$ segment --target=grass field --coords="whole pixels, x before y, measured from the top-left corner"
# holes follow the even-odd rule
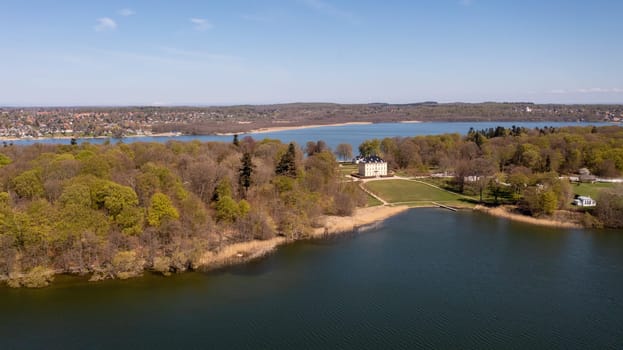
[[[587,183],[583,183],[578,185],[576,184],[572,184],[573,192],[578,195],[589,196],[594,199],[597,199],[599,192],[604,189],[612,188],[618,184],[606,183],[597,183],[591,184]]]
[[[367,206],[370,207],[379,206],[383,204],[382,202],[372,196],[367,193],[366,192],[367,200]]]
[[[472,206],[465,198],[457,194],[452,193],[417,182],[404,180],[385,180],[383,181],[372,181],[365,184],[368,189],[388,202],[393,203],[407,204],[413,206],[429,205],[433,202],[437,202],[448,205],[455,206]]]

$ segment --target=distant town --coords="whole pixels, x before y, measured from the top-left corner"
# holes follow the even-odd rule
[[[428,121],[592,121],[621,122],[623,118],[623,105],[565,105],[522,103],[479,103],[475,104],[423,102],[408,104],[388,104],[382,103],[358,104],[301,103],[270,105],[254,105],[204,107],[0,107],[0,137],[7,139],[65,137],[118,137],[173,133],[193,135],[203,135],[223,133],[242,133],[265,128],[292,126],[317,125],[352,122],[366,122],[379,123],[383,122]]]

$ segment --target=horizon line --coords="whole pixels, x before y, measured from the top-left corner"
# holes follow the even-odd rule
[[[339,102],[317,101],[306,101],[266,103],[216,103],[212,104],[206,103],[188,103],[156,104],[61,104],[57,105],[35,104],[0,104],[0,108],[65,108],[161,108],[178,107],[201,108],[230,107],[251,106],[256,107],[278,105],[315,104],[350,105],[373,105],[377,104],[398,106],[403,105],[428,104],[464,104],[468,105],[489,104],[519,104],[542,105],[566,105],[570,106],[579,105],[600,105],[604,106],[611,105],[623,105],[623,102],[602,102],[580,103],[546,102],[540,103],[528,101],[491,101],[469,102],[460,101],[444,102],[429,100],[428,101],[408,102],[400,103],[382,102],[378,101],[372,102],[347,103]]]

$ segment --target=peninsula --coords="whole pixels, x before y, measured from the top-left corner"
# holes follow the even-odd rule
[[[362,173],[357,165],[337,162],[336,155],[343,159],[353,157],[349,144],[338,145],[334,154],[323,141],[309,142],[304,147],[275,140],[232,137],[232,143],[214,142],[121,143],[9,146],[0,148],[0,279],[12,286],[40,287],[47,285],[58,273],[89,274],[92,280],[133,277],[149,270],[167,275],[192,269],[211,269],[259,257],[288,242],[356,230],[413,207],[476,208],[513,219],[531,217],[531,223],[574,222],[564,227],[623,227],[623,188],[617,184],[623,171],[623,130],[617,126],[525,129],[521,127],[472,130],[466,135],[450,134],[366,140],[360,145],[357,159],[383,165],[383,173]],[[598,200],[595,207],[573,207],[574,195],[593,196]],[[606,184],[592,183],[599,179],[610,179]]]

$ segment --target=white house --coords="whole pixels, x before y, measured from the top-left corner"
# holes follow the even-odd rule
[[[574,199],[573,204],[578,206],[587,207],[592,207],[596,206],[596,201],[591,198],[592,197],[584,196],[579,196]]]
[[[358,168],[358,172],[360,176],[367,177],[372,177],[387,176],[388,170],[387,162],[386,162],[377,156],[372,156],[359,159]]]

